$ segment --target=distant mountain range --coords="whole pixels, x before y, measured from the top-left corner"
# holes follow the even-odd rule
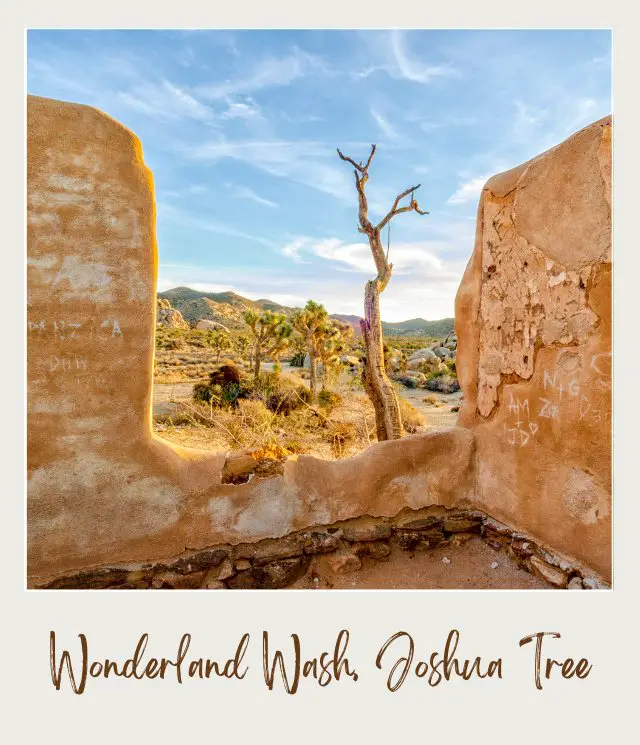
[[[270,310],[290,316],[300,308],[284,306],[268,299],[250,300],[231,291],[216,293],[206,293],[186,287],[179,287],[158,293],[158,297],[167,299],[175,309],[179,310],[187,322],[194,323],[205,318],[223,324],[228,328],[239,329],[244,327],[243,315],[246,310],[251,309],[258,311]],[[383,332],[387,335],[419,336],[440,338],[453,332],[454,318],[427,321],[421,317],[400,322],[382,322]],[[332,314],[331,318],[350,324],[356,333],[360,333],[359,323],[361,318],[355,315]]]

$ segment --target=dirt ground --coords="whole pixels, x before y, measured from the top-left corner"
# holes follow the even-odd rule
[[[309,572],[289,589],[552,589],[551,585],[521,569],[504,553],[495,551],[479,538],[474,538],[461,546],[455,547],[450,546],[412,553],[394,547],[389,557],[385,560],[364,559],[361,570],[347,574],[337,575],[329,571],[320,559]]]
[[[451,394],[431,393],[423,389],[410,389],[400,386],[399,394],[421,412],[425,419],[424,430],[455,426],[458,414],[451,409],[460,406],[462,395],[461,391]],[[177,409],[177,401],[191,401],[194,381],[184,382],[166,383],[154,382],[153,393],[153,414],[161,416],[171,416],[175,414]],[[184,437],[178,432],[172,432],[169,439],[181,440],[180,444],[196,447],[215,447],[217,438],[214,433],[183,433]],[[289,367],[286,363],[283,367],[283,374],[291,374]],[[425,402],[425,398],[435,399],[436,405]],[[272,369],[272,364],[266,363],[262,369],[267,370]],[[193,437],[200,441],[191,443]],[[300,380],[303,384],[308,381]]]

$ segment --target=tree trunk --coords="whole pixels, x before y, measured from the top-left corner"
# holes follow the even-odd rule
[[[368,396],[373,404],[375,413],[377,436],[378,441],[402,438],[404,434],[398,398],[392,383],[386,373],[384,358],[383,341],[379,303],[379,293],[377,279],[367,282],[365,290],[365,317],[361,324],[364,339],[366,347],[366,357],[365,368],[363,372],[363,383]]]
[[[255,382],[258,382],[260,374],[261,364],[261,356],[257,350],[255,354],[254,369],[254,378]]]
[[[309,356],[310,363],[310,375],[309,384],[312,395],[316,395],[315,394],[317,383],[317,370],[315,353],[313,348],[313,344],[309,341],[307,348],[307,352]]]

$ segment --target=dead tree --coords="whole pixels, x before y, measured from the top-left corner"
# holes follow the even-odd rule
[[[365,289],[364,308],[364,318],[360,323],[366,347],[366,360],[363,375],[363,383],[367,394],[373,404],[375,412],[377,435],[379,441],[399,438],[403,436],[403,428],[398,398],[392,383],[386,374],[383,347],[383,337],[380,312],[380,295],[388,284],[391,277],[393,265],[389,262],[384,250],[381,238],[381,232],[397,214],[414,211],[422,216],[429,213],[421,210],[413,195],[420,185],[409,187],[397,196],[391,209],[381,221],[375,225],[370,221],[368,214],[368,205],[365,189],[369,176],[369,168],[376,150],[376,145],[372,145],[370,154],[366,164],[358,163],[337,149],[339,157],[353,166],[359,205],[359,222],[358,231],[367,236],[377,271],[377,277],[367,282]],[[411,193],[410,203],[400,207],[401,201]]]

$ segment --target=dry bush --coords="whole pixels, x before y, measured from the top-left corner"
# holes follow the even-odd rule
[[[416,433],[425,423],[424,416],[404,398],[400,397],[399,399],[401,416],[405,430],[409,433]]]
[[[334,422],[328,429],[328,438],[331,445],[332,454],[334,458],[342,458],[346,456],[350,446],[352,445],[356,438],[357,433],[356,424],[349,422]]]

